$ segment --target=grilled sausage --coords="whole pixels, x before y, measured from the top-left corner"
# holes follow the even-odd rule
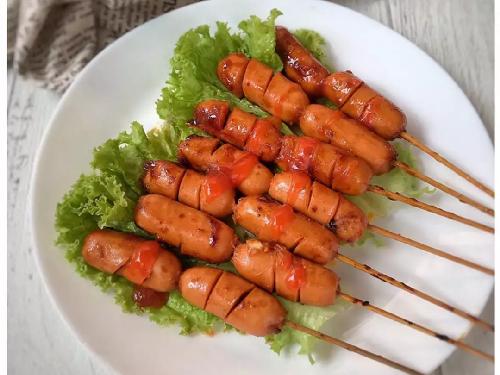
[[[228,144],[221,145],[217,139],[203,137],[193,136],[188,138],[179,145],[179,159],[190,165],[195,169],[205,172],[214,170],[227,174],[234,186],[238,188],[244,195],[258,195],[263,194],[268,191],[270,181],[272,177],[272,173],[263,164],[259,163],[256,157],[251,153],[239,150],[233,146]]]
[[[238,245],[233,254],[232,262],[239,273],[245,278],[270,292],[275,292],[279,295],[292,301],[310,305],[323,306],[334,304],[339,282],[338,278],[335,273],[324,267],[292,254],[284,246],[274,243],[262,242],[251,238],[243,244]]]
[[[334,232],[340,240],[348,242],[354,242],[360,238],[366,229],[368,223],[365,215],[361,209],[348,200],[344,198],[342,194],[332,190],[318,182],[313,182],[307,174],[300,172],[284,172],[275,175],[270,185],[269,194],[272,198],[284,204],[288,204],[298,211],[326,226]]]
[[[297,39],[285,27],[276,26],[276,50],[282,60],[286,75],[293,81],[298,83],[304,90],[307,94],[312,96],[317,97],[322,95],[322,81],[328,76],[329,72],[307,49],[303,47]]]
[[[190,303],[217,316],[240,331],[257,336],[265,336],[279,332],[286,318],[286,311],[276,298],[241,278],[229,272],[205,267],[195,267],[187,270],[181,275],[179,286],[182,296]]]
[[[162,249],[156,241],[147,240],[135,235],[109,230],[96,230],[87,235],[83,242],[82,254],[86,263],[101,271],[112,274],[118,274],[139,285],[160,292],[167,292],[176,288],[182,270],[181,265],[177,257],[168,251]]]
[[[289,205],[282,205],[266,197],[250,197],[240,198],[233,211],[233,217],[236,222],[254,234],[260,239],[264,241],[277,242],[292,250],[296,254],[320,264],[325,264],[329,262],[338,254],[338,241],[335,235],[320,224],[301,214],[295,213]]]
[[[314,104],[307,107],[300,120],[300,126],[302,131],[307,135],[325,142],[331,143],[336,146],[365,160],[377,175],[385,173],[392,169],[396,154],[392,146],[386,141],[359,123],[353,120],[348,118],[340,110],[333,110],[327,107],[320,105]]]
[[[269,162],[274,161],[278,154],[281,146],[281,134],[279,128],[275,126],[278,123],[269,118],[257,119],[252,132],[245,143],[244,149],[252,153],[265,162]]]
[[[363,82],[349,72],[336,72],[329,75],[324,79],[323,84],[323,95],[337,105],[341,106],[346,103],[353,93],[361,86]]]
[[[281,134],[279,129],[281,122],[274,118],[267,118],[261,119],[254,115],[236,108],[231,113],[228,118],[229,105],[227,101],[213,100],[206,100],[199,103],[195,108],[194,115],[193,124],[212,135],[247,151],[251,152],[264,161],[267,162],[273,161],[279,151]]]
[[[362,158],[368,163],[377,175],[388,172],[392,167],[397,154],[390,144],[358,122],[345,116],[340,110],[333,110],[325,106],[315,104],[309,105],[306,95],[297,84],[294,84],[278,73],[269,80],[268,86],[265,90],[259,82],[253,86],[249,83],[252,79],[256,79],[257,73],[252,72],[244,81],[252,89],[247,93],[244,86],[243,90],[247,98],[265,109],[277,117],[291,124],[299,123],[302,130],[305,134],[325,142],[331,143],[347,152]],[[250,68],[261,71],[265,70],[265,66],[252,60],[247,67],[247,73]],[[382,117],[373,110],[366,117],[374,121]],[[380,101],[375,101],[373,107],[382,108]],[[361,92],[367,91],[362,87],[357,90]],[[219,131],[214,125],[213,134]]]
[[[225,128],[220,134],[219,138],[225,142],[232,144],[241,149],[245,147],[246,142],[253,130],[257,120],[256,116],[240,109],[238,107],[234,107],[226,122]],[[207,129],[206,131],[215,136],[217,136],[211,133]],[[199,104],[202,105],[203,102]]]
[[[228,261],[237,242],[233,229],[222,222],[204,213],[158,194],[148,194],[140,197],[136,207],[135,216],[135,221],[137,225],[146,231],[153,234],[160,240],[180,248],[181,253],[212,263],[218,263]]]
[[[273,71],[271,68],[255,59],[251,59],[246,67],[246,68],[242,85],[242,89],[245,97],[250,101],[261,107],[264,107],[264,96],[267,88],[273,76]]]
[[[268,112],[281,119],[288,124],[298,124],[300,116],[305,109],[309,104],[309,100],[307,96],[300,86],[296,83],[291,81],[282,74],[278,72],[271,79],[265,92],[262,104],[258,104],[261,106]]]
[[[244,54],[240,53],[232,53],[224,59],[219,62],[217,69],[217,75],[219,79],[229,91],[233,92],[240,99],[243,95],[243,88],[242,88],[245,71],[249,62],[249,60]]]
[[[367,127],[385,139],[390,140],[397,138],[405,129],[406,125],[406,117],[402,111],[387,99],[364,83],[350,72],[346,71],[331,74],[325,81],[324,86],[324,95],[338,105],[341,106],[341,110]],[[340,93],[342,87],[350,87],[341,94]]]
[[[229,103],[225,101],[219,100],[203,100],[204,105],[198,105],[195,107],[194,114],[193,125],[200,127],[203,130],[209,132],[211,131],[217,134],[223,129],[226,121],[227,116],[229,113]]]
[[[208,213],[216,217],[223,217],[229,215],[232,211],[235,196],[234,189],[230,186],[226,189],[215,191],[214,184],[217,184],[217,176],[213,175],[203,175],[191,170],[187,170],[175,163],[163,160],[156,160],[145,163],[145,173],[143,177],[143,184],[147,192],[152,193],[161,194],[171,199],[176,200],[189,206]]]
[[[244,58],[240,55],[234,54],[230,54],[219,62],[218,77],[228,90],[240,97],[242,92],[247,99],[252,102],[263,108],[270,113],[291,124],[297,124],[299,120],[300,115],[309,103],[309,99],[300,86],[296,83],[291,81],[280,73],[274,73],[272,69],[264,64],[255,59],[250,59],[245,66]],[[239,80],[242,70],[244,75],[241,85]],[[221,69],[225,66],[229,66],[232,69]]]
[[[229,142],[250,151],[266,162],[275,161],[283,170],[300,170],[310,173],[320,181],[346,194],[357,195],[363,193],[366,189],[372,176],[372,172],[368,164],[361,159],[346,153],[332,145],[323,143],[308,137],[283,137],[274,123],[269,119],[258,119],[254,116],[238,109],[234,109],[230,115],[224,128],[219,119],[212,118],[205,120],[205,114],[221,113],[225,118],[226,114],[226,109],[216,110],[217,106],[226,108],[227,102],[210,100],[198,103],[195,113],[194,123],[198,125],[204,130]]]
[[[284,136],[281,141],[281,147],[280,152],[276,160],[277,165],[285,171],[302,171],[308,173],[323,184],[330,186],[334,189],[346,194],[354,195],[358,195],[365,192],[373,175],[372,171],[368,164],[359,158],[348,154],[333,145],[321,142],[313,138],[306,137]]]
[[[386,140],[391,140],[398,137],[406,128],[406,115],[390,101],[368,86],[364,82],[349,71],[333,73],[329,75],[327,70],[318,62],[306,48],[302,46],[292,34],[282,27],[276,27],[276,51],[280,56],[285,67],[285,72],[290,79],[300,84],[303,89],[309,94],[315,96],[323,95],[337,105],[344,112],[367,127]]]

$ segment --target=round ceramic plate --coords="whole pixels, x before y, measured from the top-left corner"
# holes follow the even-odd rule
[[[160,328],[146,318],[123,313],[111,297],[78,276],[55,244],[54,216],[56,204],[80,174],[88,171],[93,148],[127,128],[134,119],[151,127],[158,122],[154,104],[169,73],[169,61],[178,37],[190,28],[220,20],[226,21],[232,26],[253,13],[264,18],[274,6],[283,12],[277,23],[293,28],[309,28],[317,31],[326,38],[332,63],[338,69],[350,69],[399,105],[408,115],[408,130],[489,185],[493,185],[493,147],[479,118],[458,86],[435,62],[415,46],[396,33],[373,21],[348,9],[327,2],[275,0],[262,2],[221,0],[198,3],[166,14],[137,28],[110,45],[85,68],[65,94],[44,136],[35,165],[31,198],[33,233],[38,263],[49,292],[64,318],[86,346],[122,374],[189,374],[201,372],[205,374],[364,374],[368,373],[391,374],[392,370],[377,363],[335,347],[321,346],[314,365],[294,350],[279,356],[268,349],[263,339],[231,333],[209,337],[203,336],[187,337],[178,335],[179,327]],[[474,314],[480,313],[492,288],[494,278],[388,240],[383,247],[343,248],[344,253]],[[452,351],[454,347],[353,306],[331,321],[324,330],[348,341],[424,372],[434,370]],[[390,216],[377,224],[488,266],[493,265],[493,236],[460,224],[409,207],[399,206]],[[468,322],[364,274],[338,264],[343,290],[450,336],[461,337],[470,329]],[[441,166],[422,155],[421,160],[424,171],[492,206],[490,199]],[[440,193],[423,198],[447,209],[492,225],[490,218]]]

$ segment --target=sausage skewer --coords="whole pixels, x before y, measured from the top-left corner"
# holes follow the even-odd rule
[[[130,234],[109,230],[96,230],[87,235],[82,246],[82,255],[86,263],[99,270],[111,274],[118,274],[137,285],[160,292],[168,292],[176,288],[181,272],[181,264],[175,255],[161,248],[158,242],[146,239]]]
[[[340,239],[349,242],[353,242],[361,237],[365,229],[382,236],[401,242],[443,258],[490,275],[494,275],[493,269],[486,267],[416,241],[375,225],[369,223],[362,210],[341,195],[316,181],[312,181],[308,175],[302,172],[283,172],[274,176],[270,184],[269,194],[272,198],[282,203],[291,205],[296,210],[310,217],[334,231]]]
[[[327,335],[311,329],[286,319],[286,311],[275,297],[243,279],[229,272],[207,267],[196,267],[186,270],[181,276],[179,285],[182,296],[189,302],[197,307],[214,314],[239,330],[257,336],[264,336],[278,332],[285,326],[300,331],[318,338],[323,341],[333,344],[409,374],[421,374],[416,371],[386,358]]]
[[[385,229],[371,225],[367,228],[368,220],[361,210],[338,193],[317,182],[312,182],[307,174],[295,171],[281,173],[269,178],[273,174],[262,165],[262,178],[247,177],[258,187],[262,194],[268,193],[275,199],[283,203],[289,204],[294,208],[331,229],[342,241],[351,242],[358,240],[366,229],[375,231],[380,235],[399,241],[430,253],[490,275],[494,274],[493,270],[475,263],[434,248]],[[213,138],[201,138],[195,137],[186,140],[179,145],[180,158],[202,171],[214,171],[211,165],[213,161],[209,153],[205,152],[207,143],[211,145],[210,152],[218,148]],[[170,175],[166,169],[158,173],[164,175],[163,181],[174,186],[164,188],[169,191],[179,184],[174,174]],[[215,180],[222,186],[213,188],[214,191],[224,191],[224,187],[230,188],[223,175]],[[245,175],[231,165],[227,165],[227,170],[237,173],[246,180]]]
[[[240,275],[267,291],[272,292],[292,301],[319,306],[333,305],[337,297],[341,298],[353,304],[358,305],[375,313],[456,346],[461,349],[485,359],[493,360],[493,356],[476,349],[459,340],[455,340],[397,315],[372,305],[367,301],[359,299],[341,291],[338,276],[331,270],[291,254],[286,248],[278,244],[265,243],[254,239],[248,239],[246,243],[238,245],[233,254],[232,262]]]
[[[276,30],[276,50],[283,61],[285,72],[291,80],[298,83],[308,94],[316,97],[325,96],[334,103],[344,112],[360,122],[383,138],[389,140],[399,137],[405,140],[429,155],[490,196],[494,198],[494,191],[478,181],[461,169],[431,149],[406,131],[406,116],[392,103],[367,85],[349,71],[330,74],[326,68],[284,27],[278,26]]]
[[[262,240],[275,241],[294,249],[294,253],[321,264],[325,264],[335,258],[373,276],[452,312],[488,329],[493,330],[492,326],[467,313],[407,285],[391,277],[338,253],[338,240],[334,234],[321,225],[300,214],[296,214],[290,206],[282,205],[254,196],[240,199],[235,207],[233,216],[236,222],[255,234]],[[150,194],[141,197],[136,208],[135,221],[143,229],[154,234],[160,239],[174,246],[180,247],[181,253],[199,258],[211,262],[222,262],[230,258],[237,241],[233,230],[223,223],[199,211],[176,202],[162,195]]]
[[[161,250],[157,242],[144,239],[134,235],[108,230],[97,230],[89,234],[84,241],[82,253],[87,263],[104,272],[111,273],[117,273],[134,283],[151,289],[157,292],[167,292],[176,288],[181,272],[181,265],[177,258],[168,251]],[[435,337],[444,337],[436,333]],[[464,351],[470,349],[475,349],[464,347]],[[321,267],[316,265],[312,267]]]
[[[334,189],[350,195],[360,194],[367,190],[430,212],[488,232],[493,232],[493,228],[477,222],[399,194],[387,192],[382,188],[369,185],[372,173],[368,165],[361,159],[351,155],[347,155],[334,146],[309,137],[282,136],[272,119],[259,119],[255,116],[236,108],[229,115],[229,105],[226,101],[214,100],[206,100],[198,104],[195,110],[193,124],[212,135],[255,154],[264,161],[268,162],[275,161],[282,170],[301,170],[308,173],[321,182],[330,186]],[[190,157],[197,159],[190,164],[197,165],[200,158],[197,154]],[[210,151],[215,155],[216,144],[211,144]],[[184,152],[181,147],[181,154],[194,154],[190,149]],[[203,160],[210,158],[210,152],[204,154]]]
[[[236,95],[243,95],[249,100],[289,124],[299,124],[303,132],[307,135],[335,145],[364,159],[372,168],[376,175],[385,173],[396,166],[396,152],[388,142],[355,120],[349,118],[339,110],[334,110],[318,104],[310,104],[307,95],[297,83],[290,81],[280,73],[276,73],[269,67],[254,59],[248,59],[244,55],[232,53],[220,61],[217,71],[218,77],[223,84]],[[491,214],[492,210],[465,196],[464,203],[472,203],[474,207]],[[435,184],[433,179],[427,178],[426,182],[438,188],[444,185],[439,183]],[[462,197],[460,193],[448,187],[445,192],[451,191],[454,197]],[[247,59],[248,64],[234,64],[235,60]],[[406,165],[405,172],[411,171],[413,176],[419,173]],[[234,79],[238,76],[243,76],[242,81]],[[362,95],[358,101],[366,98]]]
[[[239,199],[234,209],[233,217],[236,223],[253,233],[261,240],[271,242],[276,242],[290,249],[295,254],[321,264],[325,264],[334,259],[344,263],[407,292],[466,319],[482,328],[491,331],[495,330],[492,325],[462,310],[448,304],[366,265],[339,253],[334,241],[328,239],[328,235],[324,232],[325,228],[318,223],[310,222],[311,219],[293,211],[289,206],[280,204],[267,198],[254,196]],[[319,241],[319,245],[314,243]],[[335,237],[331,232],[331,236]]]
[[[155,235],[160,240],[180,249],[181,254],[192,256],[211,263],[220,263],[230,259],[237,240],[234,230],[224,223],[203,212],[158,194],[148,194],[140,197],[136,206],[134,219],[137,225],[144,230]]]
[[[174,191],[176,186],[179,190],[183,183],[178,180],[185,178],[177,172],[182,168],[172,163],[164,161],[150,162],[146,164],[146,172],[143,178],[144,184],[147,188],[179,198],[179,193]],[[296,243],[295,252],[300,254],[304,251],[304,255],[321,262],[328,262],[332,257],[332,252],[336,252],[337,247],[337,243],[333,235],[329,237],[326,232],[322,233],[316,229],[314,225],[302,220],[298,222],[297,227],[308,229],[316,234],[318,238],[313,240],[308,240],[303,237],[300,244]],[[159,209],[144,216],[151,222],[159,221],[164,225],[166,221],[154,216],[163,211],[165,202],[169,202],[169,199],[163,200],[154,195],[142,197],[138,210],[139,215],[136,215],[138,224],[146,229],[155,230],[151,224],[144,224],[144,218],[141,219],[140,212],[147,210],[152,211],[148,207],[151,203],[144,203],[144,200],[148,198],[160,205]],[[327,292],[327,297],[320,301],[319,304],[334,303],[329,300],[329,296],[336,292],[337,286],[329,288],[323,288],[323,293]],[[318,304],[318,301],[313,298],[307,299],[305,290],[301,295],[301,302],[306,303]],[[213,259],[205,254],[213,250],[210,248],[197,253],[196,256],[202,259]],[[324,243],[329,241],[330,245],[326,246],[326,251],[315,252],[313,248],[315,246],[325,249]],[[154,233],[158,236],[163,238],[165,230],[160,227]],[[310,268],[314,269],[318,267],[315,263],[308,262]],[[196,184],[193,186],[187,186],[183,189],[192,189],[196,190]],[[278,223],[275,219],[275,224],[280,225],[286,225],[285,222]],[[435,337],[444,337],[444,336],[436,334]],[[172,225],[172,222],[167,221],[166,224]],[[313,289],[309,291],[314,294],[315,290]],[[184,175],[190,171],[184,170]],[[280,213],[279,208],[274,212]],[[233,262],[236,256],[233,253]],[[170,243],[176,243],[170,239]],[[401,317],[399,321],[405,321]],[[220,196],[224,192],[219,192]],[[181,215],[185,212],[180,211]],[[474,349],[468,351],[474,352]]]

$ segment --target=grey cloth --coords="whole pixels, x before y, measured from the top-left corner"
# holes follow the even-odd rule
[[[196,0],[8,0],[8,59],[12,60],[14,68],[22,75],[39,81],[42,86],[62,92],[66,89],[76,75],[92,58],[95,54],[119,36],[146,21],[178,7],[194,2]]]

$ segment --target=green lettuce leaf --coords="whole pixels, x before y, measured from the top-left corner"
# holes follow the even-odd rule
[[[244,33],[243,38],[244,46],[243,51],[249,56],[255,58],[274,69],[276,71],[281,71],[283,67],[281,60],[275,51],[275,19],[283,13],[278,10],[272,9],[267,19],[263,21],[256,16],[252,16],[248,19],[241,22],[238,26]]]
[[[231,104],[260,116],[267,116],[263,110],[245,100],[241,100],[227,91],[217,79],[216,68],[219,60],[231,52],[241,52],[264,61],[275,69],[281,69],[281,63],[275,52],[274,25],[279,12],[274,9],[265,21],[253,16],[240,23],[238,32],[232,33],[225,23],[217,22],[215,33],[211,34],[208,26],[200,26],[185,33],[178,41],[171,62],[171,74],[156,105],[159,116],[165,120],[165,124],[146,133],[138,122],[132,123],[130,131],[121,133],[95,149],[91,164],[93,172],[79,178],[57,206],[56,214],[57,244],[65,250],[65,254],[80,275],[90,280],[105,292],[113,294],[116,302],[126,312],[146,315],[160,325],[180,325],[181,334],[202,333],[210,334],[229,327],[216,317],[191,305],[177,292],[171,293],[167,304],[159,309],[140,309],[132,301],[133,284],[118,276],[105,274],[87,265],[81,255],[81,247],[86,234],[98,228],[110,228],[147,237],[146,233],[136,226],[133,220],[134,207],[143,190],[140,181],[145,161],[153,159],[175,160],[179,142],[192,134],[202,134],[188,125],[195,105],[201,100],[212,98],[228,100]],[[312,307],[281,300],[288,311],[288,318],[313,329],[320,329],[324,323],[345,307],[342,303],[326,308]],[[308,355],[311,361],[316,339],[285,327],[281,333],[265,338],[272,349],[278,353],[288,346],[299,345],[299,353]],[[429,191],[419,188],[417,180],[396,169],[387,175],[375,178],[374,182],[386,188],[416,197]],[[350,197],[371,217],[387,214],[390,209],[386,199],[369,193],[357,197]],[[300,29],[296,34],[305,46],[311,50],[320,60],[326,57],[324,40],[318,33]],[[406,144],[397,144],[399,159],[414,167],[416,162]],[[234,226],[237,234],[243,240],[253,235],[228,220],[228,224]],[[188,266],[204,264],[196,260],[183,259],[183,263]],[[229,262],[217,267],[234,272],[234,268]],[[361,241],[378,241],[373,235],[367,234]],[[284,124],[281,130],[286,134],[295,134]]]
[[[160,309],[141,309],[132,301],[133,284],[121,277],[103,273],[86,264],[81,254],[81,249],[85,236],[92,231],[101,228],[109,228],[148,237],[148,234],[135,225],[133,217],[136,203],[143,190],[139,182],[142,175],[144,162],[153,159],[175,160],[178,143],[189,133],[186,129],[167,126],[155,128],[147,134],[139,123],[134,121],[129,132],[122,132],[115,138],[109,140],[95,149],[92,164],[95,173],[81,176],[58,205],[56,211],[56,227],[58,235],[56,243],[64,249],[66,257],[73,264],[80,275],[90,280],[104,291],[113,294],[116,302],[126,312],[149,315],[150,319],[161,325],[179,324],[182,334],[199,332],[211,334],[224,325],[220,319],[191,305],[176,292],[171,293],[167,304]]]
[[[244,99],[239,99],[227,90],[218,79],[216,72],[217,66],[220,60],[232,52],[243,52],[250,57],[254,57],[269,64],[276,69],[281,69],[281,61],[275,51],[275,40],[274,27],[275,19],[282,13],[273,9],[266,20],[260,20],[257,16],[252,16],[247,20],[241,22],[239,26],[240,32],[231,33],[226,23],[217,22],[215,33],[211,35],[209,26],[205,25],[189,30],[181,36],[176,45],[174,55],[170,61],[171,70],[169,78],[156,104],[157,112],[160,118],[164,119],[175,127],[183,127],[192,117],[194,107],[201,101],[207,99],[217,99],[229,101],[232,106],[237,106],[260,117],[267,116],[266,112]]]

